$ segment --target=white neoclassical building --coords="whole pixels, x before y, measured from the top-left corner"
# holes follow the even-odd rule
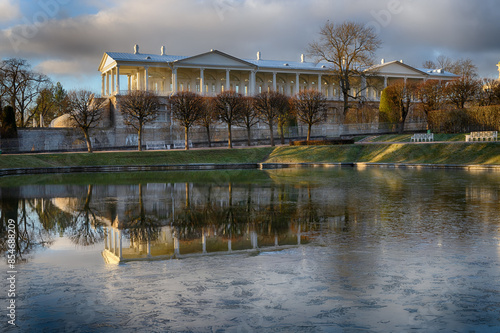
[[[123,94],[131,90],[152,90],[163,96],[168,96],[179,91],[190,91],[209,96],[213,96],[225,90],[232,90],[247,96],[251,96],[267,90],[279,91],[291,96],[305,89],[316,89],[322,91],[325,96],[332,101],[341,100],[339,85],[327,63],[308,62],[302,54],[300,61],[265,60],[258,51],[256,59],[241,59],[216,50],[192,56],[175,56],[167,54],[165,47],[161,47],[161,54],[144,54],[139,52],[139,46],[135,45],[133,53],[108,52],[104,54],[98,69],[101,73],[102,79],[101,94],[108,97]],[[439,69],[431,70],[414,68],[400,61],[382,62],[366,71],[370,74],[367,80],[360,78],[353,88],[352,95],[362,94],[366,101],[378,101],[382,90],[393,80],[415,80],[420,82],[431,79],[443,81],[454,80],[457,76]]]

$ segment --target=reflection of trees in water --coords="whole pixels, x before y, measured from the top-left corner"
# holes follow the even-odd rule
[[[229,183],[227,188],[228,198],[227,206],[218,205],[212,197],[212,186],[209,186],[204,202],[194,205],[189,198],[189,187],[186,185],[186,206],[175,215],[173,226],[179,239],[185,239],[200,238],[202,228],[209,226],[212,230],[216,230],[217,234],[232,237],[245,234],[249,227],[261,235],[282,235],[289,232],[293,224],[302,223],[308,223],[313,219],[305,217],[316,216],[315,221],[320,220],[318,206],[311,204],[299,207],[297,203],[297,196],[292,187],[285,185],[271,185],[268,201],[258,204],[254,202],[255,197],[259,195],[254,193],[255,185],[249,184],[246,190],[246,200],[241,200],[233,203],[233,184]]]
[[[9,240],[8,230],[9,220],[14,221],[14,227],[15,233],[13,237],[15,254],[20,261],[25,260],[27,255],[37,246],[48,247],[54,242],[53,235],[50,230],[40,225],[39,220],[35,216],[37,212],[37,200],[19,199],[19,188],[11,188],[7,195],[3,195],[1,199],[1,212],[0,249],[3,253],[9,249],[8,238]]]
[[[215,229],[219,235],[241,235],[244,231],[242,224],[249,223],[248,212],[251,208],[247,206],[233,205],[232,184],[228,184],[228,193],[229,197],[227,206],[219,206],[216,201],[212,197],[212,192],[213,186],[209,185],[207,194],[203,203],[196,205],[191,203],[190,196],[190,192],[188,184],[186,184],[186,206],[174,217],[174,224],[176,235],[179,239],[185,239],[198,238],[201,236],[202,228],[209,226]]]
[[[68,231],[69,232],[68,237],[74,244],[82,246],[89,246],[101,242],[104,238],[104,233],[101,222],[99,220],[100,212],[95,208],[91,206],[93,187],[92,185],[88,185],[86,197],[81,201],[75,209]]]
[[[139,190],[138,194],[139,196],[137,205],[135,205],[126,210],[125,215],[127,216],[127,220],[123,226],[125,236],[136,242],[141,242],[154,241],[158,239],[160,235],[161,222],[157,216],[151,214],[147,214],[144,206],[143,195],[143,185],[139,183]]]

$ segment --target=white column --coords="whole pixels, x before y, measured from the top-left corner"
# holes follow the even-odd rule
[[[301,243],[301,227],[300,222],[298,226],[297,237],[297,245],[300,245]]]
[[[206,234],[204,230],[202,228],[202,253],[207,253],[206,246]]]
[[[258,237],[256,232],[255,231],[251,231],[250,235],[252,247],[253,249],[257,249],[258,245],[258,240],[257,236]]]
[[[109,83],[110,79],[109,81],[109,71],[105,73],[106,77],[106,95],[109,96],[110,96],[109,85],[110,81]]]
[[[145,85],[145,89],[143,90],[148,91],[149,91],[149,70],[148,72],[149,67],[147,66],[145,66],[144,69],[145,79],[144,81]]]
[[[276,91],[277,89],[277,73],[275,72],[273,72],[273,91]]]
[[[101,93],[102,96],[105,96],[105,75],[103,72],[101,75],[102,82]]]
[[[174,95],[177,91],[177,68],[174,67],[172,70],[172,92]]]
[[[120,67],[118,64],[116,67],[116,93],[119,94],[120,94],[120,80],[119,82],[120,70],[119,72]]]
[[[118,231],[119,235],[119,258],[121,261],[122,257],[122,234],[121,230]]]
[[[109,249],[108,244],[108,228],[106,227],[103,228],[104,234],[104,246],[105,250],[108,250]]]
[[[256,82],[256,71],[252,70],[250,73],[249,86],[249,92],[250,96],[251,96],[255,95],[256,91],[255,92]]]
[[[204,73],[204,69],[202,68],[200,68],[200,91],[201,95],[205,95],[205,86]]]
[[[118,235],[117,231],[114,231],[114,254],[117,255],[118,255],[117,250],[118,250],[117,246],[118,248]]]
[[[136,80],[137,90],[143,90],[143,80],[141,80],[141,72],[138,68],[136,75]]]
[[[230,90],[230,70],[228,69],[226,69],[226,79],[225,90],[228,91]]]
[[[108,250],[110,250],[111,252],[112,246],[112,229],[111,227],[107,229],[108,231]]]
[[[127,90],[130,92],[132,88],[131,85],[131,75],[127,75],[127,84],[128,82]]]
[[[384,90],[388,85],[388,77],[386,76],[384,76]]]
[[[176,255],[180,255],[180,245],[179,240],[175,235],[174,238],[174,254]]]
[[[111,69],[111,95],[114,95],[115,91],[115,80],[114,69]]]
[[[296,73],[296,83],[295,94],[298,94],[300,91],[300,74],[298,73]]]
[[[321,92],[322,92],[322,75],[320,74],[318,74],[318,83],[317,81],[318,85],[317,83],[318,87],[318,91]]]

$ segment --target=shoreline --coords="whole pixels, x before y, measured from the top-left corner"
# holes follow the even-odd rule
[[[378,143],[335,146],[285,146],[233,149],[209,149],[182,151],[109,152],[92,154],[84,153],[5,155],[0,156],[0,177],[17,175],[87,173],[159,171],[246,169],[270,169],[300,167],[352,167],[360,169],[370,167],[396,168],[482,170],[500,171],[500,142],[480,143],[447,143],[410,144],[404,143]]]
[[[393,169],[449,169],[471,171],[489,171],[500,172],[500,165],[460,164],[441,164],[419,163],[388,163],[366,162],[329,162],[321,163],[313,162],[311,163],[306,162],[302,163],[248,163],[226,164],[192,164],[133,166],[83,166],[40,168],[22,168],[0,169],[0,177],[18,176],[25,175],[50,174],[100,173],[117,172],[139,172],[162,171],[198,171],[202,170],[206,171],[211,170],[264,170],[294,168],[330,168],[332,167],[364,169],[370,167],[375,167]]]

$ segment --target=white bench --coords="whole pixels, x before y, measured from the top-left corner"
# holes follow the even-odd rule
[[[411,138],[411,142],[430,142],[434,141],[434,134],[432,133],[416,133],[418,134],[414,134]]]
[[[166,149],[170,149],[170,145],[167,146],[164,141],[147,141],[146,144],[146,150],[153,150]]]
[[[174,149],[181,148],[185,148],[185,140],[174,140],[173,143],[173,147]],[[188,141],[189,147],[189,148],[193,148],[192,142],[190,140]]]
[[[498,137],[498,132],[496,131],[482,131],[480,132],[472,132],[468,135],[466,135],[465,141],[467,142],[482,141],[497,141]]]

